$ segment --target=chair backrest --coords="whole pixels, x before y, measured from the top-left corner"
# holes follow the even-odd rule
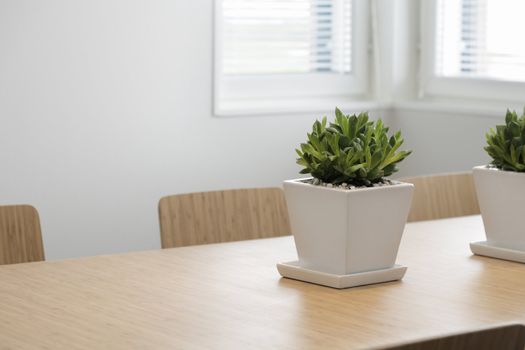
[[[411,207],[408,218],[408,222],[439,219],[443,218],[480,214],[472,173],[467,171],[467,173],[447,174],[428,176],[424,176],[401,179],[401,181],[412,183],[415,187]]]
[[[39,217],[37,210],[33,207],[28,205],[9,205],[7,206],[0,206],[0,264],[8,264],[28,262],[41,261],[45,260]]]
[[[525,326],[521,324],[509,324],[495,327],[481,329],[469,332],[427,339],[415,342],[401,344],[390,347],[382,348],[382,350],[524,350],[525,346]]]
[[[159,215],[162,247],[166,248],[252,239],[272,237],[287,235],[291,233],[286,204],[282,188],[259,188],[257,189],[241,189],[173,195],[162,198],[159,203]]]

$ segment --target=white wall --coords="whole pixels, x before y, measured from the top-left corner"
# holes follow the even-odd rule
[[[212,1],[134,0],[1,0],[0,9],[0,204],[31,203],[40,211],[47,259],[52,259],[156,248],[160,247],[157,213],[157,202],[162,195],[216,189],[279,185],[282,180],[297,176],[294,147],[304,139],[306,132],[318,114],[235,118],[217,118],[212,116]]]
[[[483,148],[485,144],[485,133],[496,124],[502,124],[503,116],[480,114],[473,112],[456,113],[445,111],[429,111],[422,107],[416,109],[396,108],[390,121],[391,127],[395,130],[401,130],[405,141],[404,147],[414,151],[401,165],[397,177],[464,171],[471,170],[473,166],[486,164],[490,161]]]

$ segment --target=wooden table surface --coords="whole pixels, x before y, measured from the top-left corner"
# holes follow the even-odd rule
[[[288,237],[85,258],[70,260],[0,266],[0,349],[317,349],[321,348],[340,349],[365,348],[508,321],[525,321],[525,264],[472,256],[468,246],[468,242],[484,239],[480,216],[407,224],[397,262],[409,266],[403,281],[341,290],[280,278],[275,267],[275,262],[295,260],[296,256],[292,238]]]

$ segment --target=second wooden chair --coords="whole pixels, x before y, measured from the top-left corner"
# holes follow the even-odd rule
[[[214,243],[290,235],[291,231],[283,191],[279,188],[259,188],[257,189],[240,189],[221,191],[194,193],[168,196],[161,199],[159,203],[159,215],[162,247],[167,248],[201,244]]]
[[[415,185],[411,208],[408,218],[408,222],[439,219],[443,218],[470,215],[475,215],[480,213],[472,173],[467,172],[465,173],[447,174],[428,176],[424,176],[401,179],[401,181],[412,183]]]

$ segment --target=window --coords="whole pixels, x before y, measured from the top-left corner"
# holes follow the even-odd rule
[[[368,26],[366,0],[220,0],[216,2],[215,90],[215,108],[217,114],[222,114],[229,107],[245,103],[255,104],[259,101],[272,104],[279,100],[286,101],[315,98],[346,98],[365,94],[367,90],[368,71],[367,64]]]
[[[520,101],[524,98],[525,75],[525,41],[522,40],[519,28],[522,15],[525,10],[525,2],[513,0],[436,0],[427,2],[422,23],[426,26],[423,36],[423,92],[432,95],[458,95],[462,97],[477,97]]]

